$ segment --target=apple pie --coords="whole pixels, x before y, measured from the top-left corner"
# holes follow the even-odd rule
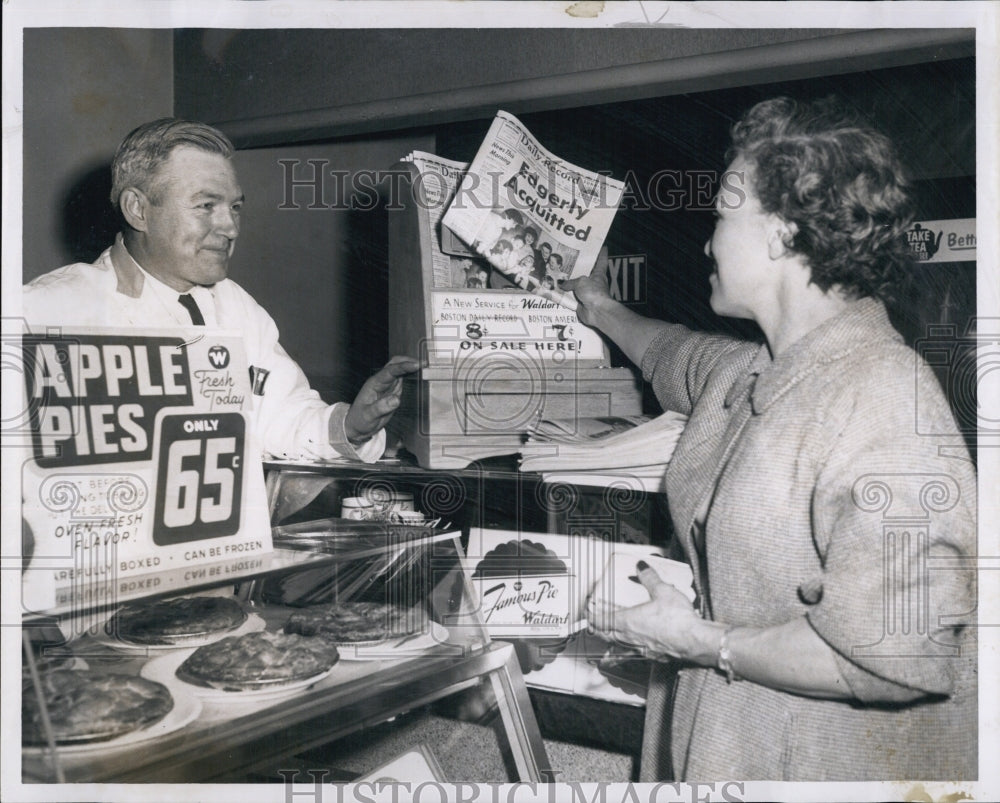
[[[216,635],[227,633],[240,627],[247,620],[247,614],[235,599],[215,596],[191,596],[131,603],[120,608],[105,625],[105,631],[108,635],[133,644],[144,645],[167,645],[182,646],[204,641]]]
[[[423,632],[427,629],[427,618],[424,611],[381,602],[356,601],[315,606],[295,611],[284,626],[285,633],[295,633],[307,636],[319,636],[335,644],[354,645],[372,644]]]
[[[339,659],[339,654],[334,644],[322,639],[293,634],[262,631],[238,636],[227,636],[211,644],[199,647],[176,670],[177,677],[188,683],[231,691],[245,691],[278,688],[322,675],[334,666]]]
[[[75,744],[110,740],[158,723],[174,708],[174,701],[167,687],[160,683],[136,676],[92,670],[55,670],[39,674],[46,709],[56,743]],[[22,739],[25,746],[47,744],[38,698],[33,683],[24,683],[22,687]]]

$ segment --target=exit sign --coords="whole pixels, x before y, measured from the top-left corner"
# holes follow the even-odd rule
[[[645,290],[647,273],[647,263],[645,254],[638,255],[608,256],[608,279],[611,296],[615,299],[624,302],[644,302],[646,298]]]

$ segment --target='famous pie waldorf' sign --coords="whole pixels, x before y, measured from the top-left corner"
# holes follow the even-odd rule
[[[585,563],[583,552],[576,554],[584,545],[583,539],[569,539],[563,536],[538,533],[522,534],[506,531],[472,529],[466,563],[468,573],[478,597],[483,622],[493,637],[565,637],[585,626],[583,607],[589,585],[588,572],[580,573],[578,564]]]

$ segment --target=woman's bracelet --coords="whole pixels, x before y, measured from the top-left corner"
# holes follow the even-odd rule
[[[731,661],[732,657],[728,641],[729,634],[736,626],[729,625],[723,631],[719,643],[717,659],[717,667],[726,677],[727,683],[732,683],[735,678],[735,673]]]

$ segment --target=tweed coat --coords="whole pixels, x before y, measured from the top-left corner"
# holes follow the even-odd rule
[[[664,684],[678,667],[659,663],[651,683],[643,756],[642,780],[827,780],[970,779],[976,777],[977,727],[975,644],[971,639],[976,593],[972,557],[976,548],[976,474],[936,377],[892,328],[881,302],[865,298],[813,330],[772,361],[766,347],[667,325],[646,352],[641,366],[663,406],[691,416],[666,473],[667,499],[677,534],[693,567],[703,615],[731,625],[765,627],[804,617],[831,649],[854,698],[849,701],[817,699],[778,691],[740,679],[730,683],[714,668],[680,668],[672,702],[664,699]],[[673,768],[664,765],[668,741]]]

